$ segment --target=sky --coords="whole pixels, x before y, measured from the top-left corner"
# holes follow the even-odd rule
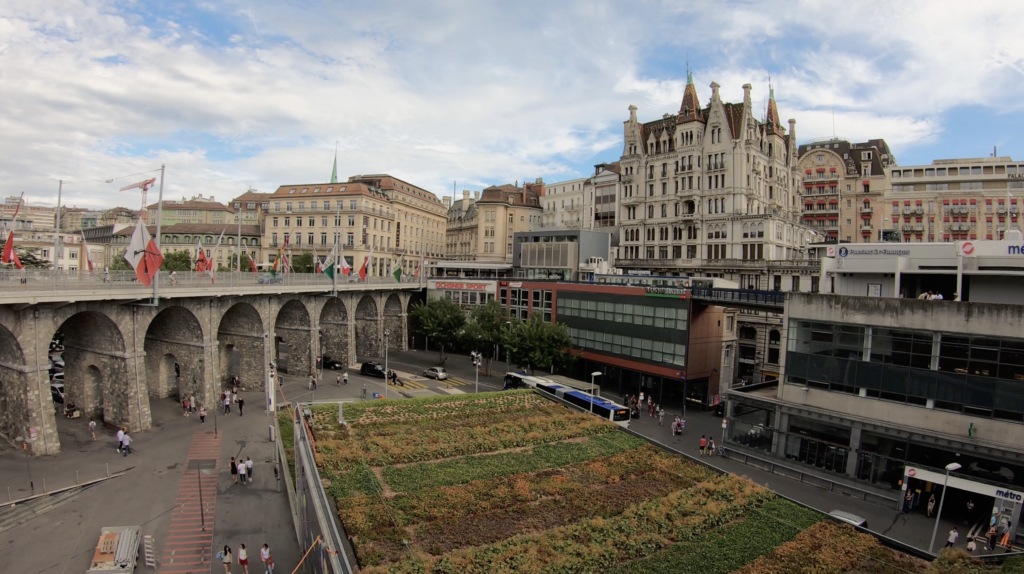
[[[329,181],[336,148],[339,178],[368,173],[388,173],[441,195],[543,177],[547,184],[591,175],[595,164],[616,161],[622,153],[622,124],[632,103],[641,122],[678,112],[689,68],[703,106],[711,98],[710,82],[719,82],[724,101],[742,101],[742,84],[752,83],[754,107],[763,110],[771,83],[782,120],[796,119],[798,143],[835,135],[855,141],[885,138],[901,165],[919,165],[937,159],[999,155],[1024,160],[1024,36],[1019,33],[1024,3],[975,0],[970,3],[936,0],[887,2],[783,1],[582,0],[497,2],[484,0],[386,1],[266,0],[190,1],[5,0],[0,16],[0,182],[2,197],[24,193],[30,204],[56,204],[58,180],[63,178],[63,204],[94,208],[141,206],[138,191],[118,192],[166,164],[164,196],[170,200],[202,194],[226,202],[251,188],[271,192],[281,185]]]

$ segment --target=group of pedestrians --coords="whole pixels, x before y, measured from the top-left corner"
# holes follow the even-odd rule
[[[273,574],[273,570],[274,564],[272,555],[268,544],[265,543],[260,550],[260,559],[264,566],[264,570],[265,574]],[[231,574],[231,569],[233,562],[233,555],[231,546],[225,545],[223,550],[217,553],[216,557],[221,559],[226,574]],[[239,544],[237,555],[237,559],[238,563],[241,567],[242,574],[249,574],[248,566],[249,560],[246,548],[244,544]]]
[[[708,455],[714,455],[715,449],[715,444],[713,439],[702,435],[699,444],[699,451],[701,456]]]
[[[232,476],[232,484],[251,484],[253,479],[253,461],[247,456],[245,461],[240,460],[236,461],[235,457],[231,457],[230,466],[230,472]]]
[[[116,436],[117,440],[117,452],[122,454],[125,458],[131,451],[130,445],[132,441],[127,431],[128,431],[127,427],[121,427],[118,431]]]
[[[223,413],[226,415],[231,413],[231,404],[237,404],[239,416],[243,416],[244,404],[244,399],[239,396],[239,391],[237,378],[236,376],[231,391],[222,391],[220,398],[220,403],[223,408]]]

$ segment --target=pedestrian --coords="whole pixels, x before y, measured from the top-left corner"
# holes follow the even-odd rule
[[[949,533],[949,535],[945,547],[953,547],[957,540],[959,535],[956,526]]]
[[[919,300],[929,300],[931,297],[931,293],[927,291],[926,291],[922,293],[917,297]]]
[[[343,381],[344,385],[347,385],[349,381],[348,380],[348,373],[346,372],[344,373],[343,374]]]
[[[647,398],[647,402],[649,408],[653,403],[653,395],[648,395]]]
[[[189,415],[189,408],[188,401],[187,397],[186,397],[182,399],[183,415],[183,416],[188,417]]]
[[[967,547],[967,551],[973,554],[976,551],[977,547],[975,540],[972,539],[968,542]]]
[[[644,392],[641,391],[639,397],[639,403],[643,403],[644,401]]]
[[[702,436],[699,443],[699,451],[702,456],[704,455],[706,450],[707,444],[707,440],[705,435],[702,435]]]
[[[715,444],[713,438],[709,438],[708,440],[707,453],[709,456],[713,456],[715,452]]]
[[[124,437],[126,428],[121,426],[118,431],[116,436],[117,444],[116,451],[120,454],[122,446],[122,438]]]
[[[927,516],[930,518],[933,514],[936,501],[934,493],[930,497],[927,506]]]
[[[932,300],[943,300],[943,295],[940,293],[936,293],[932,296]]]
[[[206,412],[206,410],[204,405],[200,405],[199,408],[198,413],[202,424],[205,424]]]
[[[273,574],[273,559],[268,544],[264,543],[262,547],[260,552],[261,560],[265,566],[265,574]]]
[[[241,484],[247,484],[246,477],[246,469],[244,461],[239,460],[237,467],[238,479]]]
[[[965,525],[969,525],[969,522],[973,516],[973,512],[974,504],[972,499],[969,499],[966,506],[967,510],[966,518],[963,523]]]
[[[337,386],[341,386],[341,377],[339,374],[336,378],[336,384]]]
[[[663,424],[665,413],[664,409],[661,409],[659,413],[659,426],[663,426]]]
[[[989,530],[987,534],[987,548],[989,551],[993,551],[996,545],[997,533],[996,526],[992,525]]]
[[[317,385],[315,376],[311,374],[309,380],[309,389],[315,391]]]
[[[242,568],[243,574],[248,574],[248,560],[246,548],[244,544],[239,544],[238,553],[238,562]]]
[[[247,456],[245,463],[246,470],[246,474],[250,483],[252,482],[253,476],[253,463],[250,457]]]
[[[127,432],[125,432],[121,439],[121,448],[123,456],[126,457],[130,452],[130,444],[131,440]]]
[[[191,412],[195,412],[196,410],[196,403],[195,399],[194,394],[190,394],[189,397],[189,408]]]
[[[685,418],[681,418],[680,421],[679,428],[679,432],[681,436],[684,432],[685,430],[685,425],[686,423]]]
[[[1004,547],[1009,551],[1012,547],[1009,536],[1009,529],[1005,528],[1001,538],[1000,545]]]
[[[237,383],[235,383],[232,389],[232,402],[237,404],[238,400],[238,387]]]
[[[110,281],[109,268],[105,266],[104,269],[104,282],[109,283]]]
[[[171,285],[173,286],[177,286],[176,271],[171,271],[171,272],[169,276]]]
[[[242,416],[243,412],[244,403],[244,399],[240,398],[239,398],[237,402],[238,409],[239,411],[239,415]]]
[[[95,434],[96,424],[95,420],[90,420],[88,424],[88,427],[91,435],[91,439],[95,441],[96,437]]]
[[[230,397],[228,393],[224,393],[223,406],[224,410],[224,414],[230,414]]]
[[[238,481],[238,471],[237,464],[234,457],[231,457],[230,468],[230,473],[232,476],[232,483],[237,485]]]
[[[231,570],[232,555],[231,550],[229,546],[225,545],[223,551],[218,554],[222,561],[224,568],[226,574],[230,574]]]

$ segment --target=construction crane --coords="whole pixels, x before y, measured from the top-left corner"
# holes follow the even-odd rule
[[[137,188],[142,189],[142,208],[140,212],[140,216],[142,219],[144,224],[148,224],[147,209],[147,194],[148,188],[156,182],[156,178],[152,178],[143,181],[131,184],[120,189],[120,191],[125,191]]]

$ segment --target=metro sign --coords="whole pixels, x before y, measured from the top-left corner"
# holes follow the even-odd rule
[[[969,255],[973,254],[974,250],[974,246],[972,242],[964,242],[961,247],[962,253],[965,255]]]

